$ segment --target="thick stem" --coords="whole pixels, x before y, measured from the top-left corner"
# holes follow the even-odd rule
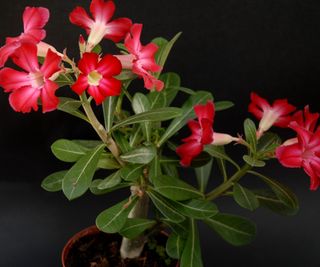
[[[235,182],[236,182],[241,178],[253,167],[249,166],[251,165],[245,164],[240,170],[235,173],[232,177],[222,184],[207,194],[206,197],[207,200],[213,200],[215,199],[224,193],[231,187],[232,187]]]
[[[140,256],[146,242],[147,241],[145,236],[141,236],[139,237],[131,240],[124,237],[122,240],[120,251],[121,256],[123,259],[128,258],[135,258]],[[146,218],[148,214],[149,201],[149,197],[148,196],[145,192],[141,192],[142,193],[138,201],[135,206],[131,211],[129,214],[128,218]],[[131,191],[133,195],[140,191],[140,188],[136,186],[132,186]]]

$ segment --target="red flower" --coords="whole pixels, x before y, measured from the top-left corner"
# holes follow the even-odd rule
[[[48,21],[49,17],[49,13],[48,9],[41,7],[26,7],[23,14],[23,18],[24,32],[19,35],[20,36],[14,37],[8,37],[6,40],[6,44],[0,48],[0,67],[3,67],[8,58],[24,43],[28,43],[37,44],[46,37],[46,32],[43,28]]]
[[[259,128],[257,134],[258,138],[265,132],[270,129],[273,125],[284,128],[287,127],[291,120],[290,114],[296,109],[293,105],[289,104],[286,99],[281,99],[275,100],[272,106],[264,99],[259,96],[255,93],[251,92],[251,102],[249,106],[249,111],[258,119],[260,119]]]
[[[50,50],[48,52],[43,65],[39,67],[37,55],[37,49],[36,45],[29,43],[24,43],[15,53],[14,62],[20,67],[26,71],[26,72],[17,71],[10,68],[5,68],[0,71],[0,86],[4,88],[6,92],[10,92],[11,93],[9,97],[10,104],[15,111],[24,112],[22,113],[30,112],[33,108],[36,112],[38,109],[38,99],[41,98],[43,112],[47,112],[56,109],[59,102],[58,98],[55,95],[55,91],[60,87],[49,79],[60,70],[61,57]]]
[[[189,166],[193,158],[197,156],[203,151],[204,145],[209,144],[213,142],[213,127],[212,129],[214,118],[215,112],[214,105],[212,101],[208,101],[206,105],[198,105],[193,108],[198,118],[198,121],[192,120],[188,121],[188,125],[192,133],[190,136],[182,140],[185,143],[181,145],[176,149],[176,153],[181,157],[181,162],[180,160],[181,165],[185,166]]]
[[[88,88],[88,92],[95,100],[97,104],[100,104],[104,101],[106,97],[111,96],[119,95],[121,92],[121,82],[113,77],[119,74],[122,70],[120,61],[115,57],[111,55],[106,55],[99,61],[99,56],[95,53],[84,53],[82,57],[79,62],[78,67],[81,72],[75,84],[71,87],[76,93],[80,95]]]
[[[130,33],[126,36],[124,44],[128,50],[130,54],[128,55],[120,55],[116,57],[121,61],[123,68],[132,69],[132,72],[143,78],[145,87],[150,90],[154,88],[158,91],[162,90],[164,85],[162,81],[156,79],[150,72],[157,72],[161,71],[162,67],[156,64],[155,59],[155,54],[158,49],[157,45],[150,43],[145,46],[141,44],[140,40],[143,24],[134,24],[131,28]]]
[[[110,22],[115,10],[115,6],[114,2],[110,0],[105,2],[104,0],[92,0],[90,7],[90,11],[94,19],[90,18],[84,8],[80,7],[77,7],[70,13],[69,18],[72,23],[85,29],[89,35],[88,42],[87,51],[91,51],[96,45],[100,43],[103,38],[109,39],[115,42],[121,41],[125,36],[129,30],[132,24],[131,20],[127,18],[119,18],[114,20]]]

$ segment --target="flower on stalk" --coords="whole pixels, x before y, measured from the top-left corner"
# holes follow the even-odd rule
[[[141,44],[140,40],[143,24],[134,24],[131,28],[130,33],[126,36],[124,44],[130,54],[126,55],[117,55],[117,57],[121,62],[124,69],[130,69],[136,74],[144,79],[144,84],[147,89],[151,90],[155,88],[157,91],[161,91],[164,87],[164,83],[160,80],[156,79],[150,72],[157,72],[161,71],[162,67],[156,64],[155,59],[155,55],[158,49],[157,45],[153,43],[150,43],[145,46]]]
[[[72,23],[85,29],[89,36],[87,42],[87,46],[86,51],[89,52],[98,44],[102,41],[103,38],[109,39],[115,42],[118,42],[122,40],[128,32],[132,24],[131,20],[127,18],[120,18],[110,21],[115,11],[115,3],[111,0],[106,1],[102,0],[92,0],[90,7],[90,11],[93,17],[93,19],[89,17],[85,9],[81,7],[77,7],[70,13],[69,18]]]
[[[22,44],[27,43],[37,44],[41,42],[46,36],[46,32],[43,28],[48,21],[49,17],[49,13],[48,9],[41,7],[26,7],[23,14],[23,21],[24,31],[19,36],[15,37],[10,37],[6,38],[6,44],[0,48],[0,67],[3,67],[6,62],[10,56],[12,56],[15,52]]]
[[[208,101],[206,105],[197,105],[193,108],[199,121],[191,120],[188,122],[188,126],[192,132],[190,136],[181,140],[185,143],[181,145],[176,149],[176,152],[181,158],[180,164],[186,167],[190,165],[192,160],[202,152],[204,148],[204,145],[210,144],[217,145],[223,145],[231,143],[233,141],[239,141],[239,139],[231,136],[227,134],[219,133],[214,133],[213,129],[213,125],[215,113],[214,105],[212,101]]]
[[[277,148],[276,152],[276,156],[282,165],[289,168],[303,168],[306,173],[310,176],[310,189],[315,190],[319,187],[320,181],[320,126],[316,131],[310,129],[314,128],[313,125],[309,130],[301,125],[300,126],[298,122],[294,121],[289,124],[290,128],[297,132],[297,142],[290,142],[281,146]]]
[[[60,87],[50,79],[52,77],[61,70],[60,65],[61,61],[61,57],[49,50],[43,64],[40,68],[39,65],[37,55],[37,45],[29,43],[25,43],[15,52],[13,62],[25,71],[25,72],[18,71],[10,68],[3,68],[0,72],[0,86],[4,88],[5,92],[10,92],[9,100],[10,104],[15,111],[26,113],[32,110],[38,111],[38,100],[40,97],[43,113],[48,112],[56,109],[59,102],[59,100],[55,95],[55,91]]]
[[[292,105],[288,103],[287,99],[281,99],[275,100],[272,106],[264,99],[257,95],[256,93],[252,92],[251,95],[251,102],[249,106],[249,112],[253,114],[257,119],[260,119],[259,128],[257,132],[257,137],[259,138],[274,125],[279,127],[286,128],[290,122],[292,118],[290,114],[297,109]]]
[[[111,55],[106,55],[100,59],[96,53],[84,53],[78,64],[78,67],[81,72],[75,84],[74,83],[71,87],[76,93],[80,95],[88,88],[88,93],[93,97],[97,104],[101,104],[105,99],[106,97],[120,95],[121,91],[121,82],[112,76],[119,75],[122,69],[120,61],[115,57]]]

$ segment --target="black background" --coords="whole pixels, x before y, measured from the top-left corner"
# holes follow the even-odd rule
[[[233,100],[237,107],[226,112],[217,114],[215,125],[217,131],[234,134],[241,132],[242,122],[248,116],[249,93],[254,90],[271,100],[285,97],[300,108],[309,103],[312,111],[320,111],[319,101],[320,75],[320,3],[316,0],[183,0],[140,0],[130,1],[118,0],[117,16],[126,16],[144,24],[143,41],[147,42],[157,36],[170,38],[179,31],[183,31],[183,35],[173,50],[165,70],[178,72],[182,77],[183,85],[191,88],[211,90],[217,100]],[[67,240],[72,234],[94,223],[95,216],[101,211],[123,197],[125,193],[118,192],[107,196],[96,197],[89,195],[69,203],[61,193],[48,193],[39,188],[42,178],[64,166],[51,156],[50,144],[58,138],[89,138],[95,136],[93,130],[80,121],[59,112],[44,115],[39,112],[26,115],[15,113],[9,106],[6,94],[1,91],[0,96],[0,171],[0,266],[20,267],[25,266],[44,267],[59,266],[60,251]],[[320,240],[319,226],[320,222],[319,192],[309,192],[309,178],[300,170],[283,169],[276,163],[272,163],[263,171],[289,185],[300,199],[301,210],[296,217],[283,217],[262,209],[252,213],[241,210],[230,200],[224,199],[218,203],[220,210],[248,216],[258,223],[258,234],[256,240],[249,246],[235,248],[225,243],[205,226],[200,224],[204,266],[304,266],[313,267],[320,266],[319,256]],[[51,10],[51,18],[47,28],[47,41],[60,50],[67,46],[71,54],[76,55],[76,50],[78,35],[82,30],[68,23],[68,13],[77,5],[88,6],[90,1],[59,1],[12,0],[0,3],[0,34],[2,44],[6,36],[13,36],[22,31],[21,15],[25,6],[45,6]],[[239,147],[230,147],[231,153],[238,154]],[[104,51],[108,51],[111,43],[105,42]],[[286,137],[291,134],[284,131]]]

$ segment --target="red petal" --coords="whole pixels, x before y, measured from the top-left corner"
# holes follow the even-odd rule
[[[98,64],[97,71],[106,77],[110,77],[118,75],[121,72],[122,68],[121,62],[115,57],[111,55],[106,55],[100,60]]]
[[[199,155],[202,151],[203,150],[203,146],[202,144],[195,141],[191,142],[189,142],[181,145],[176,149],[176,153],[180,156],[181,159],[180,164],[183,166],[189,166],[191,163],[192,159]]]
[[[71,87],[71,89],[79,95],[80,95],[85,91],[88,86],[88,80],[86,75],[80,74],[77,80]]]
[[[98,63],[99,55],[95,53],[84,53],[78,64],[78,67],[83,74],[87,75],[91,72],[97,69]]]
[[[276,156],[277,158],[283,166],[290,168],[298,168],[302,166],[303,159],[302,158],[302,154],[303,152],[299,144],[292,144],[294,145],[285,146],[281,146],[277,148],[276,152]]]
[[[144,79],[144,84],[147,89],[151,90],[155,88],[157,91],[161,91],[163,89],[164,85],[163,81],[157,79],[141,67],[136,64],[133,64],[132,72],[136,74]],[[137,63],[136,61],[135,63]]]
[[[21,45],[21,43],[16,41],[14,42],[8,43],[1,47],[0,50],[0,68],[2,68],[8,59]]]
[[[20,67],[29,72],[29,73],[39,71],[39,65],[37,55],[37,46],[34,44],[29,43],[25,43],[21,45],[21,47],[16,50],[13,60],[15,64],[16,64]]]
[[[16,90],[22,87],[28,86],[32,85],[31,84],[28,74],[24,72],[17,71],[13,69],[9,68],[5,68],[0,71],[0,86],[4,88],[6,92],[9,92],[13,90]]]
[[[282,116],[284,117],[279,117],[274,123],[273,125],[279,127],[283,128],[287,128],[289,124],[292,120],[292,117],[290,116]]]
[[[126,35],[129,31],[132,24],[132,22],[130,19],[126,18],[119,18],[117,19],[116,19],[106,25],[106,33],[105,38],[108,39],[109,39],[116,43],[121,41]]]
[[[24,12],[23,15],[24,33],[27,35],[31,36],[36,40],[34,41],[38,42],[44,39],[46,35],[46,32],[42,29],[47,23],[49,19],[50,13],[49,15],[49,11],[47,8],[39,7],[26,7]]]
[[[40,90],[32,88],[33,87],[24,87],[14,91],[10,94],[9,99],[10,104],[15,111],[25,113],[30,112],[33,108],[36,112],[38,109],[38,102],[37,102],[41,92]]]
[[[303,128],[296,123],[298,122],[291,122],[289,125],[290,128],[297,132],[299,143],[301,143],[303,147],[307,147],[312,137],[312,133],[309,131]]]
[[[61,57],[55,53],[50,50],[52,49],[49,49],[46,57],[44,63],[41,68],[41,72],[43,73],[44,77],[49,79],[52,75],[60,70]]]
[[[69,19],[71,23],[81,27],[88,31],[92,26],[94,23],[94,22],[88,15],[85,9],[81,7],[76,7],[69,15]]]
[[[265,110],[271,108],[269,103],[264,99],[257,94],[253,92],[252,92],[250,96],[251,98],[252,103],[262,110],[264,111]]]
[[[125,40],[124,44],[130,53],[134,55],[138,55],[140,51],[141,47],[140,37],[141,35],[143,25],[141,24],[133,24],[130,30],[130,32],[125,39]]]
[[[90,11],[92,14],[95,20],[96,21],[103,22],[107,23],[112,17],[114,13],[115,9],[115,5],[113,1],[106,1],[106,2],[103,0],[92,0],[90,7]]]
[[[201,142],[201,138],[202,132],[199,122],[198,122],[194,120],[189,120],[188,122],[188,126],[190,129],[192,133],[189,137],[182,139],[183,142],[189,142],[196,141],[200,143]]]
[[[272,109],[279,113],[281,117],[282,116],[287,115],[296,110],[296,107],[288,103],[287,99],[277,99],[279,100],[275,100],[273,104]]]
[[[121,91],[121,82],[118,80],[112,77],[108,78],[102,78],[99,84],[99,89],[100,91],[105,97],[110,96],[116,96],[120,95]]]
[[[205,144],[209,144],[213,142],[213,136],[212,121],[211,121],[207,119],[202,119],[200,122],[202,129],[202,136],[201,143],[205,145]]]
[[[98,106],[100,104],[104,101],[106,97],[103,93],[98,86],[93,86],[89,85],[88,92],[93,98]]]
[[[45,83],[43,88],[41,92],[42,107],[43,113],[52,111],[56,109],[59,103],[59,99],[55,95],[56,90],[60,87],[55,83],[50,80],[47,80]]]
[[[215,111],[213,102],[212,101],[208,101],[207,104],[203,105],[198,105],[194,106],[194,110],[199,120],[200,124],[201,124],[202,119],[206,119],[212,122],[213,123]]]
[[[315,190],[319,187],[320,181],[319,174],[318,176],[319,170],[319,169],[317,170],[314,164],[311,163],[313,162],[304,162],[303,166],[304,170],[308,175],[310,178],[310,190]]]

